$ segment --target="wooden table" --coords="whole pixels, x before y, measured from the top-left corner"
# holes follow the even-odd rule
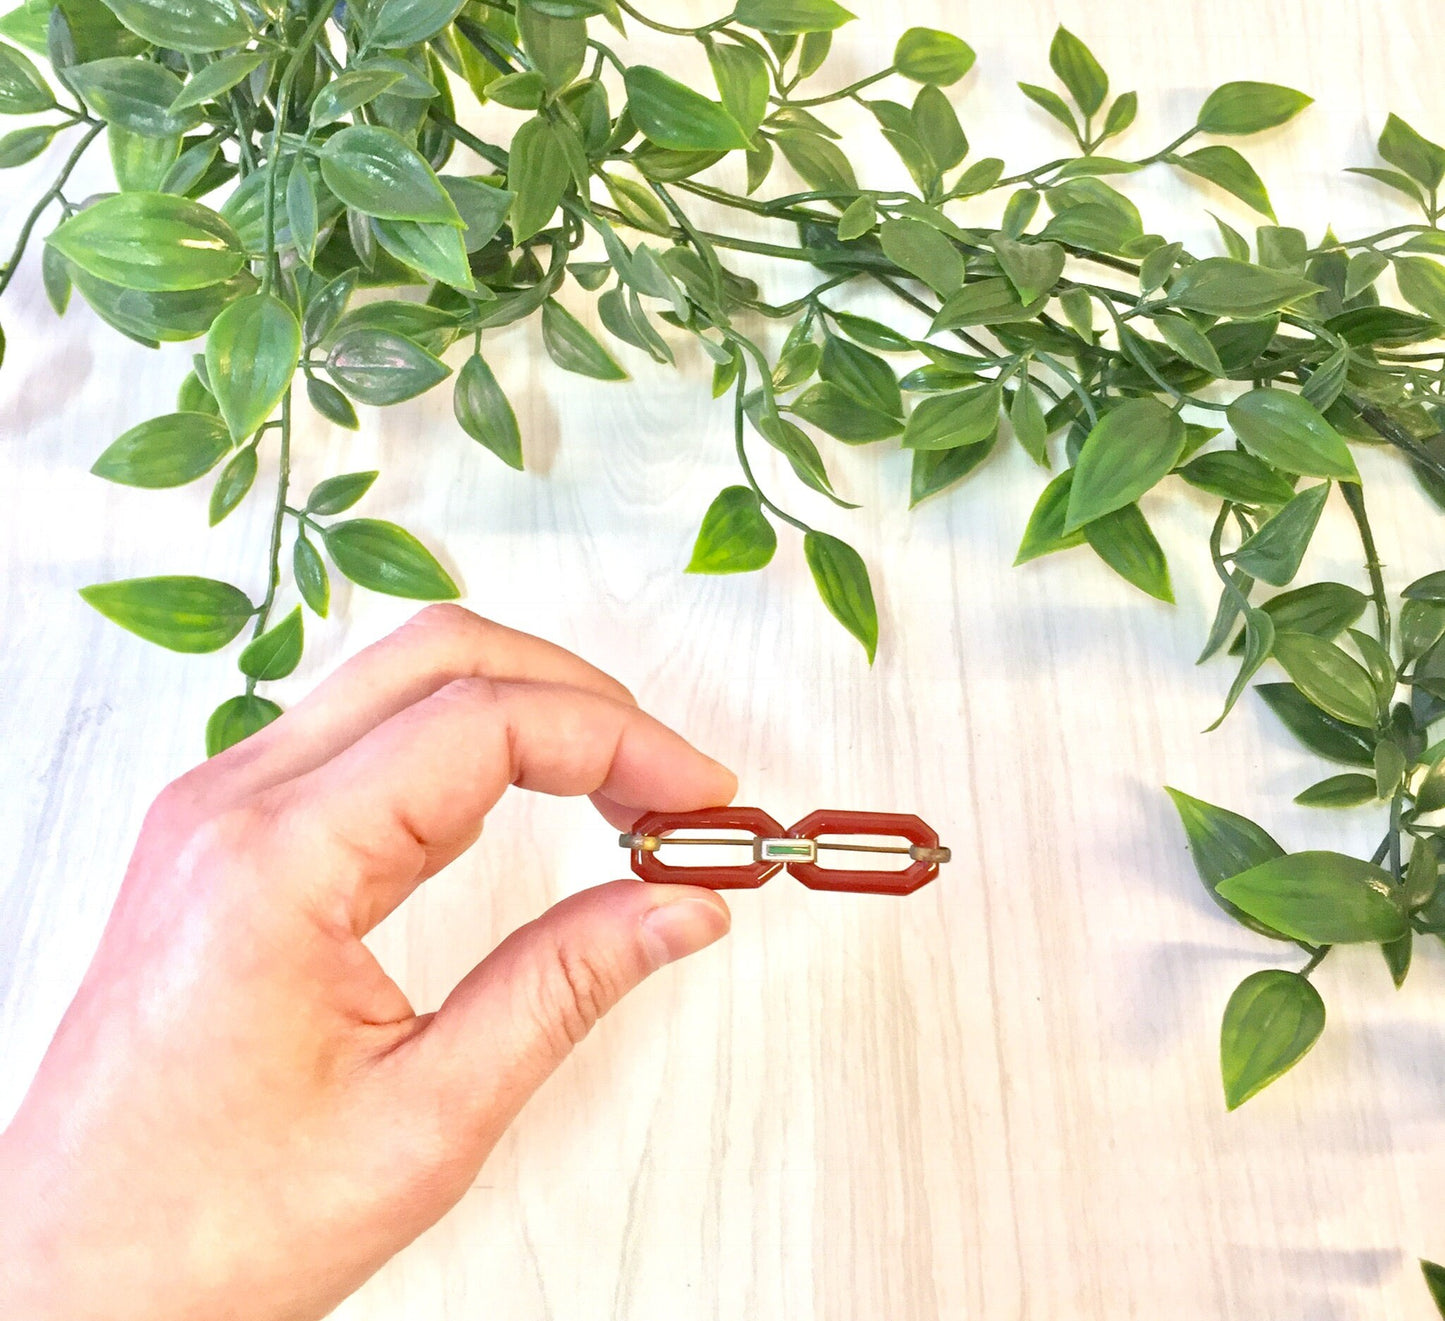
[[[531,324],[492,337],[492,356],[521,413],[531,471],[508,471],[457,432],[446,393],[366,418],[358,436],[306,421],[299,445],[300,480],[378,465],[384,473],[362,511],[402,521],[443,551],[476,610],[570,646],[623,678],[653,710],[741,771],[741,797],[788,821],[824,804],[920,812],[956,850],[943,879],[907,901],[812,894],[784,880],[736,899],[731,940],[650,983],[611,1016],[527,1110],[458,1208],[336,1313],[345,1320],[867,1320],[1430,1318],[1415,1257],[1445,1257],[1445,951],[1427,947],[1398,995],[1375,949],[1338,953],[1316,975],[1331,1012],[1325,1038],[1298,1071],[1232,1116],[1225,1114],[1217,1067],[1218,1016],[1233,984],[1279,952],[1218,914],[1196,882],[1163,782],[1260,817],[1287,845],[1365,848],[1380,825],[1368,814],[1311,814],[1288,799],[1325,770],[1291,745],[1253,697],[1221,731],[1204,737],[1230,679],[1226,666],[1192,667],[1216,595],[1204,548],[1211,507],[1175,482],[1146,502],[1171,556],[1178,607],[1150,603],[1081,552],[1008,568],[1042,477],[1019,453],[1003,454],[957,492],[907,513],[904,455],[828,447],[838,484],[865,509],[848,515],[800,492],[767,454],[760,475],[802,512],[860,546],[874,570],[884,635],[877,666],[823,613],[792,535],[765,574],[710,580],[680,574],[706,503],[735,477],[727,411],[710,400],[699,354],[666,371],[623,348],[633,385],[605,386],[553,369]],[[118,431],[168,406],[191,346],[149,352],[110,333],[81,305],[54,321],[32,262],[2,307],[11,349],[0,380],[5,446],[0,838],[7,840],[0,927],[0,1120],[12,1112],[91,954],[146,802],[199,754],[205,714],[236,686],[229,660],[174,657],[105,624],[74,592],[94,580],[184,570],[259,584],[266,512],[256,498],[217,531],[206,530],[206,484],[167,494],[116,489],[86,471]],[[1383,191],[1339,170],[1368,162],[1387,109],[1445,136],[1439,57],[1445,21],[1435,0],[994,3],[867,2],[839,39],[839,77],[869,72],[908,23],[947,25],[977,46],[980,65],[954,93],[977,154],[1040,161],[1061,144],[1012,84],[1051,81],[1045,51],[1056,20],[1082,33],[1142,110],[1128,150],[1149,151],[1183,128],[1210,87],[1237,76],[1283,81],[1321,98],[1300,122],[1247,144],[1285,221],[1360,234],[1406,218]],[[376,932],[375,947],[419,1007],[431,1007],[498,938],[560,896],[622,872],[613,832],[582,803],[516,797],[503,804],[481,843]],[[1359,453],[1391,588],[1445,562],[1445,523],[1388,453]],[[343,589],[331,624],[308,623],[307,660],[276,696],[291,699],[411,612],[406,603]],[[1217,252],[1207,206],[1247,229],[1243,207],[1152,170],[1132,186],[1150,224]],[[1343,508],[1332,507],[1305,576],[1361,578]],[[0,230],[12,235],[40,165],[8,173]],[[894,178],[881,142],[860,136],[853,155],[864,178]]]

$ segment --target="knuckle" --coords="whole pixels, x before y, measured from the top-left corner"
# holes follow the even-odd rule
[[[427,605],[413,616],[403,628],[421,632],[466,635],[471,633],[486,621],[467,608],[452,602],[436,602]]]
[[[550,1045],[557,1056],[565,1055],[585,1038],[601,1017],[620,998],[619,977],[604,963],[587,950],[560,943],[556,948],[550,974],[544,980],[543,998],[538,1012]]]

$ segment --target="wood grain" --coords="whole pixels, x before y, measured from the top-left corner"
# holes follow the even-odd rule
[[[1431,947],[1397,995],[1375,950],[1340,953],[1317,974],[1331,1013],[1326,1036],[1297,1074],[1227,1117],[1217,1076],[1217,1019],[1233,983],[1278,952],[1220,916],[1199,891],[1161,783],[1258,814],[1287,845],[1368,846],[1378,823],[1295,809],[1289,796],[1322,772],[1248,701],[1220,732],[1204,737],[1229,681],[1225,666],[1192,667],[1214,595],[1203,549],[1210,508],[1176,486],[1146,502],[1172,558],[1178,607],[1147,602],[1080,552],[1008,569],[1041,478],[1019,455],[1002,456],[956,493],[906,513],[906,460],[896,453],[828,452],[840,487],[865,508],[847,515],[807,496],[765,455],[759,476],[803,514],[858,544],[874,568],[885,639],[875,668],[821,610],[792,537],[764,575],[708,581],[679,574],[706,502],[735,477],[728,422],[694,353],[673,373],[623,351],[636,382],[620,388],[563,376],[544,361],[534,326],[495,335],[493,356],[520,412],[533,472],[509,472],[456,432],[445,395],[368,417],[355,437],[308,421],[299,443],[300,480],[380,465],[365,513],[398,518],[444,551],[476,610],[567,644],[622,677],[650,708],[740,770],[741,797],[789,821],[822,804],[919,812],[956,850],[944,880],[907,901],[812,894],[782,880],[736,900],[732,939],[654,980],[609,1019],[526,1111],[460,1207],[336,1313],[344,1321],[848,1319],[1428,1319],[1416,1256],[1445,1256],[1445,952]],[[80,584],[143,572],[205,571],[256,587],[265,516],[258,500],[209,533],[202,489],[153,494],[106,487],[86,469],[115,433],[169,404],[188,346],[150,353],[107,332],[81,305],[54,321],[32,262],[3,304],[10,349],[0,383],[7,479],[0,486],[3,619],[0,837],[9,841],[0,900],[0,1119],[12,1113],[95,944],[145,803],[198,754],[204,714],[234,687],[226,664],[159,653],[104,623],[74,595]],[[838,40],[839,78],[869,71],[907,23],[942,25],[969,38],[981,58],[957,97],[976,153],[1043,160],[1059,143],[1012,83],[1049,80],[1044,52],[1057,20],[1082,33],[1142,109],[1130,149],[1167,141],[1217,82],[1255,76],[1310,89],[1320,100],[1296,125],[1250,144],[1283,220],[1353,234],[1404,218],[1383,192],[1338,170],[1369,161],[1386,110],[1445,134],[1437,59],[1445,21],[1435,0],[1320,0],[995,4],[868,0]],[[613,834],[579,802],[508,800],[477,847],[384,924],[375,946],[418,1006],[432,1006],[505,933],[562,895],[620,872]],[[1445,561],[1445,526],[1387,454],[1359,456],[1391,587]],[[277,694],[292,698],[409,613],[406,604],[340,590],[335,622],[312,630],[305,665]],[[1239,206],[1151,171],[1135,188],[1150,226],[1214,251],[1206,206],[1247,227]],[[1361,578],[1343,512],[1333,508],[1305,573]],[[40,166],[10,172],[0,236],[13,234]],[[860,137],[854,159],[870,182],[897,176],[877,139]]]

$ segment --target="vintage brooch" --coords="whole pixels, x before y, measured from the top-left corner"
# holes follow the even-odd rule
[[[816,890],[894,895],[910,894],[933,879],[952,851],[940,845],[937,833],[916,815],[818,810],[786,829],[759,808],[722,807],[683,813],[651,812],[639,819],[632,830],[619,835],[619,844],[630,850],[632,870],[645,881],[696,885],[714,889],[756,888],[784,868],[804,885]],[[748,850],[752,860],[726,865],[710,862],[696,866],[665,862],[659,855],[662,850],[685,846]],[[891,855],[910,859],[905,867],[872,869],[820,865],[820,853],[845,855]]]

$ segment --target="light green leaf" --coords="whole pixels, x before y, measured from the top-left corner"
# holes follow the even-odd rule
[[[1217,316],[1229,316],[1243,319],[1262,318],[1320,291],[1320,285],[1232,258],[1212,257],[1204,259],[1180,271],[1169,287],[1169,301],[1176,306]]]
[[[896,435],[904,428],[900,417],[888,414],[861,402],[838,385],[824,381],[812,386],[796,398],[789,407],[793,413],[838,439],[853,444],[870,443]]]
[[[303,600],[310,609],[320,617],[325,618],[329,610],[330,587],[328,574],[320,554],[303,533],[299,533],[293,548],[293,575]]]
[[[731,486],[723,490],[710,505],[703,519],[686,573],[719,574],[755,571],[765,566],[772,558],[776,548],[776,533],[763,513],[758,495],[751,487]]]
[[[302,656],[304,637],[301,609],[298,605],[278,623],[248,644],[238,659],[238,665],[242,673],[258,681],[273,681],[286,677],[294,671]]]
[[[1349,724],[1368,728],[1375,724],[1378,703],[1373,683],[1367,671],[1349,655],[1333,643],[1309,634],[1282,632],[1275,638],[1274,655],[1306,698],[1328,714]]]
[[[1310,786],[1294,797],[1294,801],[1297,805],[1325,808],[1347,808],[1362,805],[1376,800],[1376,785],[1373,777],[1357,773],[1345,773],[1329,777]]]
[[[231,446],[229,432],[218,418],[203,412],[178,412],[153,418],[126,431],[101,454],[91,469],[91,473],[113,482],[138,487],[156,489],[178,486],[196,479],[208,472],[229,453]]]
[[[54,97],[45,80],[33,62],[23,52],[0,44],[0,114],[29,114],[43,112],[55,104]]]
[[[940,450],[975,444],[985,440],[997,430],[1003,393],[997,384],[990,382],[963,390],[934,395],[924,399],[915,406],[907,421],[902,440],[904,447],[917,450]]]
[[[208,517],[210,526],[216,526],[245,498],[254,482],[258,465],[255,447],[249,446],[238,451],[222,470],[213,488],[209,502]]]
[[[223,701],[213,712],[207,722],[205,736],[207,757],[213,757],[249,737],[283,714],[281,707],[269,699],[253,694],[242,694]]]
[[[387,66],[362,66],[348,69],[331,82],[322,87],[311,104],[310,119],[312,126],[317,128],[342,119],[400,82],[404,75],[399,69]]]
[[[964,279],[964,259],[956,246],[942,232],[920,220],[901,218],[887,220],[880,226],[878,234],[885,255],[895,264],[922,281],[941,295],[951,294],[962,286]]]
[[[171,108],[184,88],[176,74],[158,64],[142,59],[114,57],[74,66],[66,71],[67,80],[98,116],[131,132],[150,137],[166,138],[184,133],[201,122],[199,112],[194,106],[176,111]]]
[[[846,543],[828,534],[810,530],[804,537],[805,556],[819,593],[828,609],[863,646],[871,666],[875,658],[878,636],[878,620],[867,569],[858,553]]]
[[[429,600],[455,599],[460,593],[458,587],[435,558],[415,537],[394,523],[373,519],[356,519],[330,525],[322,534],[327,551],[337,568],[349,579],[370,590],[412,599]]]
[[[1314,406],[1297,394],[1263,386],[1241,395],[1230,403],[1227,413],[1229,423],[1243,447],[1284,472],[1358,483],[1359,475],[1345,440]]]
[[[1108,89],[1107,75],[1084,43],[1061,25],[1056,32],[1051,45],[1049,56],[1051,68],[1069,90],[1075,101],[1087,117],[1096,114],[1102,105]]]
[[[555,92],[569,85],[581,72],[587,53],[587,36],[586,19],[574,16],[560,16],[530,4],[520,4],[516,10],[517,23],[523,47],[544,79],[548,89]]]
[[[1318,522],[1329,492],[1328,482],[1301,491],[1243,542],[1233,556],[1235,566],[1254,577],[1281,587],[1291,581],[1297,572]]]
[[[242,591],[224,582],[195,576],[162,576],[101,583],[79,589],[84,600],[109,619],[146,640],[178,652],[201,653],[218,650],[234,638],[253,614],[252,604]]]
[[[1445,180],[1445,148],[1423,137],[1404,121],[1391,113],[1378,141],[1378,149],[1381,156],[1427,190],[1437,190]]]
[[[1131,504],[1084,524],[1082,530],[1087,541],[1103,561],[1128,581],[1156,599],[1172,604],[1174,600],[1165,555],[1137,505]]]
[[[576,318],[554,299],[548,298],[542,307],[542,332],[544,345],[552,360],[566,370],[601,380],[627,380],[627,373],[607,352],[591,333]]]
[[[1243,135],[1255,133],[1285,123],[1313,102],[1313,98],[1283,86],[1259,82],[1237,81],[1222,85],[1209,95],[1197,116],[1196,125],[1200,131],[1217,135]]]
[[[751,138],[767,112],[771,82],[767,63],[759,53],[751,47],[736,43],[714,41],[708,45],[708,56],[722,99],[722,105],[747,138]]]
[[[1065,256],[1063,249],[1053,242],[1020,242],[999,231],[990,237],[989,242],[994,249],[1004,273],[1017,292],[1023,303],[1030,304],[1052,292],[1064,270]]]
[[[330,516],[343,512],[356,504],[371,487],[378,475],[376,469],[334,476],[323,480],[312,489],[305,507],[305,512],[313,515]]]
[[[457,209],[427,162],[393,130],[375,125],[350,125],[328,138],[318,153],[322,177],[330,191],[342,202],[370,216],[385,219],[463,225]]]
[[[207,338],[206,362],[209,385],[233,437],[239,441],[253,434],[277,406],[295,374],[301,349],[301,329],[292,311],[274,295],[258,293],[232,303],[214,320]]]
[[[366,46],[377,49],[410,47],[428,40],[443,31],[460,12],[464,0],[379,0],[375,7],[365,12]]]
[[[1015,566],[1054,552],[1085,544],[1083,530],[1065,532],[1065,519],[1075,470],[1068,469],[1056,476],[1044,489],[1032,512],[1014,561]]]
[[[969,45],[953,34],[934,29],[915,27],[904,31],[896,46],[893,61],[896,72],[913,81],[938,86],[951,85],[964,77],[975,63],[975,53]]]
[[[1309,851],[1277,857],[1221,882],[1218,892],[1241,908],[1292,938],[1318,944],[1336,944],[1395,941],[1408,929],[1392,878],[1384,870],[1362,860],[1328,851]]]
[[[572,180],[568,154],[556,128],[546,118],[536,117],[523,123],[515,134],[509,150],[511,164],[506,182],[515,195],[511,207],[511,224],[515,243],[520,244],[532,237],[550,221]]]
[[[1088,434],[1076,465],[1065,530],[1071,531],[1134,502],[1174,468],[1184,447],[1186,435],[1182,419],[1154,398],[1130,399],[1104,415]]]
[[[771,35],[782,36],[818,31],[832,31],[856,17],[833,0],[739,0],[732,17],[739,24]]]
[[[1270,219],[1274,219],[1275,215],[1265,186],[1255,170],[1241,154],[1231,147],[1217,145],[1201,148],[1181,156],[1171,157],[1171,161],[1190,173],[1214,183]]]
[[[251,29],[233,0],[106,0],[106,6],[128,29],[157,46],[191,54],[202,54],[242,44],[252,35]]]
[[[171,114],[216,100],[247,77],[265,61],[265,53],[253,49],[226,56],[197,70],[186,83],[169,107]]]
[[[1225,1010],[1221,1034],[1221,1064],[1227,1107],[1233,1111],[1292,1067],[1309,1051],[1323,1031],[1326,1016],[1324,1002],[1307,978],[1288,970],[1268,969],[1249,975],[1234,991]]]
[[[373,219],[371,224],[377,243],[389,254],[426,277],[459,289],[472,289],[476,286],[470,270],[462,231],[450,224],[420,223],[411,221]]]
[[[634,65],[626,70],[627,105],[633,119],[646,137],[657,145],[677,151],[724,151],[748,147],[748,134],[720,103],[708,99],[660,71],[646,66]]]
[[[1445,323],[1445,266],[1428,258],[1420,257],[1395,257],[1394,264],[1400,293],[1408,302],[1437,323]]]

